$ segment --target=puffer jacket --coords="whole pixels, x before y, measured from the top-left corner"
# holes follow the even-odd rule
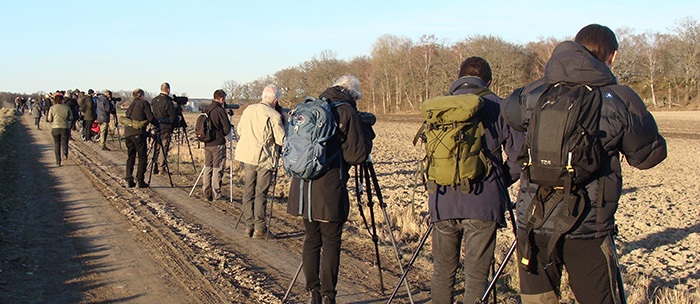
[[[56,104],[50,107],[46,120],[46,121],[52,123],[52,128],[66,128],[66,129],[71,127],[71,122],[74,118],[69,106],[64,104]]]
[[[97,109],[96,111],[97,113],[96,121],[99,123],[110,123],[110,114],[116,113],[114,106],[110,100],[103,94],[98,95],[96,103]]]
[[[298,178],[293,178],[291,183],[287,210],[290,214],[311,220],[325,222],[343,222],[347,221],[349,210],[349,199],[346,184],[349,178],[349,166],[364,162],[368,156],[368,148],[365,143],[364,134],[356,107],[356,103],[350,96],[344,88],[337,86],[328,89],[321,94],[320,98],[326,98],[329,102],[344,101],[348,103],[333,108],[333,113],[338,125],[338,130],[335,136],[328,142],[327,151],[328,155],[332,155],[341,150],[342,160],[335,162],[331,162],[331,169],[319,178],[311,181],[304,181]]]
[[[491,93],[483,96],[484,106],[479,113],[481,121],[485,129],[483,140],[486,151],[500,151],[489,156],[492,166],[491,174],[482,181],[472,184],[473,190],[469,193],[464,193],[459,189],[453,189],[448,186],[438,186],[435,193],[429,193],[429,207],[432,222],[453,219],[473,219],[497,222],[501,227],[505,226],[505,212],[506,204],[509,200],[507,188],[520,177],[520,168],[516,160],[524,141],[524,133],[512,131],[506,124],[500,115],[500,104],[502,100],[496,95]],[[452,95],[468,94],[479,88],[486,88],[486,83],[478,77],[462,77],[451,85],[449,91]],[[505,151],[509,159],[504,163],[501,151]]]
[[[244,111],[239,121],[238,128],[240,139],[237,145],[235,153],[235,159],[241,162],[252,165],[258,166],[265,169],[270,169],[274,168],[274,160],[276,156],[277,158],[275,145],[281,146],[285,137],[285,132],[283,127],[281,115],[267,104],[261,102],[247,107]]]
[[[622,189],[620,152],[630,165],[639,169],[650,169],[665,159],[667,154],[665,139],[660,135],[654,118],[647,110],[642,100],[631,88],[619,84],[609,68],[604,63],[597,59],[584,47],[572,41],[566,41],[556,47],[545,68],[545,76],[523,88],[517,90],[507,98],[502,111],[505,120],[513,129],[525,131],[534,106],[546,85],[564,81],[600,88],[602,97],[601,116],[599,128],[604,134],[601,141],[609,159],[603,164],[601,177],[592,181],[578,190],[587,204],[582,217],[564,237],[570,239],[582,239],[602,237],[609,234],[614,228],[614,217]],[[526,212],[539,186],[528,182],[527,177],[523,174],[517,204],[518,226],[523,229],[529,219]],[[551,217],[540,229],[534,231],[538,234],[553,234],[554,228]]]

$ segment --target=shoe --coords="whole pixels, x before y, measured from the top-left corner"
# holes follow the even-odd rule
[[[321,304],[321,295],[319,291],[314,289],[313,289],[309,291],[309,299],[307,303],[308,304]]]
[[[68,155],[65,155],[63,159],[66,161],[68,161]]]
[[[137,185],[138,188],[148,188],[149,186],[149,184],[148,184],[143,181],[139,181]]]
[[[266,229],[262,229],[264,230],[255,230],[253,234],[252,233],[252,238],[257,239],[265,239],[266,237]]]
[[[108,147],[104,146],[101,148],[103,151],[111,151]]]
[[[158,175],[160,172],[158,168],[156,167],[153,168],[153,173],[154,175]]]
[[[129,180],[129,179],[127,180],[128,188],[132,188],[136,186],[136,184],[133,180]]]
[[[247,230],[246,228],[245,235],[247,237],[252,237],[254,232],[254,229],[252,228],[248,228]]]
[[[335,299],[328,295],[323,295],[321,304],[334,304],[336,303]]]
[[[210,196],[205,196],[205,200],[209,201],[209,202],[213,201],[213,198]]]

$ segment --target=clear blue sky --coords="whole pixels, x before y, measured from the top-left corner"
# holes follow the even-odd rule
[[[471,35],[494,35],[515,43],[525,43],[543,37],[570,38],[582,27],[591,23],[600,23],[616,30],[626,25],[637,33],[648,31],[667,33],[683,17],[700,18],[700,0],[664,1],[544,1],[468,1],[364,1],[147,1],[36,1],[21,1],[3,1],[0,17],[0,91],[28,93],[61,89],[132,90],[138,87],[150,92],[158,92],[160,83],[169,81],[175,94],[187,93],[191,97],[208,97],[227,80],[248,82],[310,59],[325,49],[338,53],[338,59],[346,59],[369,54],[376,39],[386,33],[416,40],[423,34],[431,34],[452,44]]]

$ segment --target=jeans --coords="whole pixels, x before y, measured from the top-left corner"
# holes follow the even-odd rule
[[[272,170],[262,168],[254,165],[244,164],[245,178],[242,205],[243,213],[247,228],[258,230],[264,230],[266,225],[265,216],[267,201],[267,194],[269,190],[272,174]]]
[[[53,128],[51,132],[54,140],[54,149],[56,161],[56,164],[59,165],[61,164],[61,155],[67,157],[68,153],[68,144],[69,132],[68,128]]]
[[[310,222],[304,218],[305,233],[305,237],[302,254],[304,273],[306,280],[306,290],[319,290],[324,296],[326,295],[334,299],[337,293],[336,288],[339,270],[342,229],[344,223],[340,222]],[[321,257],[321,249],[323,249],[323,254]]]
[[[203,181],[203,190],[205,197],[219,198],[222,195],[220,190],[222,181],[223,173],[222,169],[224,161],[226,157],[226,145],[219,145],[217,146],[205,146],[205,167]]]
[[[128,156],[126,163],[126,181],[133,181],[133,170],[137,156],[139,163],[137,171],[137,180],[140,182],[144,182],[144,178],[147,166],[147,149],[146,140],[145,136],[141,135],[134,135],[124,138],[127,149]]]
[[[433,234],[433,249],[434,269],[431,287],[432,302],[437,304],[454,302],[453,292],[456,274],[460,257],[460,250],[463,242],[465,259],[463,265],[465,276],[464,296],[463,303],[474,303],[481,298],[488,284],[489,267],[493,261],[496,238],[496,222],[470,219],[452,219],[436,222]]]

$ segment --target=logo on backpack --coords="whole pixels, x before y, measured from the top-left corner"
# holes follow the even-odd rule
[[[335,119],[330,109],[342,103],[335,103],[329,104],[326,100],[308,96],[289,113],[289,122],[286,132],[286,138],[283,145],[282,151],[283,167],[291,176],[307,180],[317,179],[330,169],[330,165],[339,155],[340,150],[329,156],[327,150],[328,141],[336,134],[337,128]]]
[[[214,135],[212,131],[211,124],[208,113],[202,112],[198,117],[196,121],[195,129],[195,133],[199,141],[206,143],[210,142],[214,139]]]
[[[482,96],[491,93],[487,88],[476,90],[468,94],[439,96],[425,101],[420,106],[422,115],[425,121],[414,140],[414,144],[420,136],[425,144],[426,154],[424,158],[428,182],[428,190],[432,192],[436,190],[436,185],[450,186],[454,189],[458,188],[463,192],[468,194],[471,190],[471,183],[482,179],[489,175],[491,167],[483,148],[482,140],[484,129],[479,113],[484,103]]]

